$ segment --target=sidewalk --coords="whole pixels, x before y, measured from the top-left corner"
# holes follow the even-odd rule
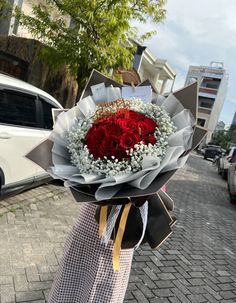
[[[141,302],[180,303],[190,302],[195,303],[213,302],[230,303],[236,302],[236,205],[230,205],[225,181],[220,178],[211,163],[196,155],[192,155],[184,169],[180,170],[169,183],[167,188],[168,192],[175,200],[176,210],[178,221],[171,236],[162,246],[160,250],[151,250],[148,246],[144,246],[135,253],[129,285],[124,302],[131,303]],[[39,187],[19,195],[0,202],[0,303],[26,302],[45,303],[61,254],[65,239],[79,211],[79,205],[73,201],[71,196],[65,188],[50,184]]]

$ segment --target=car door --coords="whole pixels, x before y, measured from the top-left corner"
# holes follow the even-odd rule
[[[17,183],[21,184],[23,180],[28,180],[28,183],[32,181],[38,169],[36,164],[24,157],[26,153],[27,153],[43,140],[44,135],[40,126],[40,121],[37,112],[38,112],[37,103],[37,95],[25,92],[22,92],[11,89],[0,89],[0,167],[4,175],[6,186]]]
[[[37,99],[37,103],[39,119],[39,124],[41,131],[41,135],[42,141],[47,139],[49,136],[53,128],[53,124],[52,109],[57,107],[52,101],[42,96],[38,96]],[[45,175],[46,172],[40,167],[36,165],[37,174],[37,178],[41,178],[41,176]]]
[[[230,192],[234,191],[235,187],[236,189],[235,179],[235,175],[236,161],[236,157],[235,157],[230,160],[230,164],[228,170],[228,179],[227,181],[229,186]]]

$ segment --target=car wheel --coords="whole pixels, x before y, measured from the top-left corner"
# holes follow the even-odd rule
[[[230,203],[235,204],[236,202],[236,197],[231,194],[230,195]]]
[[[227,180],[227,171],[223,170],[222,173],[222,178],[226,180]]]
[[[0,196],[1,194],[2,185],[4,185],[5,179],[4,180],[4,175],[2,170],[0,167]]]

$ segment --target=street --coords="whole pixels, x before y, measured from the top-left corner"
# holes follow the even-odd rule
[[[236,303],[236,204],[230,204],[226,183],[218,174],[213,164],[193,152],[184,168],[178,171],[167,185],[167,192],[175,200],[175,211],[178,221],[175,226],[172,234],[159,250],[152,250],[147,246],[143,246],[135,252],[129,284],[124,302],[129,303],[155,303],[199,303],[209,302]],[[49,184],[31,190],[0,202],[0,288],[0,303],[28,302],[45,303],[55,273],[57,269],[65,239],[79,211],[79,205],[74,202],[70,194],[65,188],[53,184]]]

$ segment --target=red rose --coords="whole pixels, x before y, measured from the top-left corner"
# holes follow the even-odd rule
[[[112,156],[112,151],[118,147],[119,145],[119,138],[113,135],[109,135],[105,137],[101,143],[100,147],[99,148],[99,152],[101,156],[101,157],[105,157],[105,156],[109,158]]]
[[[89,151],[94,157],[96,159],[105,157],[110,158],[113,156],[119,160],[124,159],[128,161],[129,157],[125,151],[134,147],[134,145],[142,141],[146,144],[156,144],[156,139],[153,135],[157,126],[157,125],[152,119],[148,117],[143,114],[128,110],[121,110],[114,114],[113,114],[101,120],[97,123],[94,123],[87,133],[85,138],[87,146]]]
[[[140,142],[141,140],[140,136],[136,133],[131,132],[127,132],[123,134],[120,138],[120,146],[127,150],[134,147],[134,145]]]
[[[110,135],[120,136],[122,132],[122,130],[119,125],[118,125],[113,122],[114,123],[107,124],[106,127],[107,133]]]
[[[128,160],[129,158],[129,156],[127,154],[125,149],[120,147],[118,147],[112,151],[111,154],[113,156],[117,159],[120,160]]]
[[[154,133],[157,126],[156,122],[151,119],[152,118],[144,117],[146,118],[142,121],[139,121],[138,123],[138,127],[141,135],[153,134]]]
[[[119,117],[119,118],[116,119],[115,122],[119,127],[123,130],[127,129],[128,121],[130,121],[124,118]]]
[[[137,121],[142,120],[146,117],[144,114],[138,113],[134,111],[130,110],[129,113],[129,119],[134,120],[137,122]]]
[[[157,140],[155,136],[150,136],[143,138],[143,140],[144,144],[148,145],[149,143],[153,145],[155,144]]]
[[[92,126],[87,133],[85,138],[88,148],[90,148],[90,146],[99,145],[102,141],[105,136],[106,136],[107,132],[106,128],[102,126],[98,127],[94,126]]]

